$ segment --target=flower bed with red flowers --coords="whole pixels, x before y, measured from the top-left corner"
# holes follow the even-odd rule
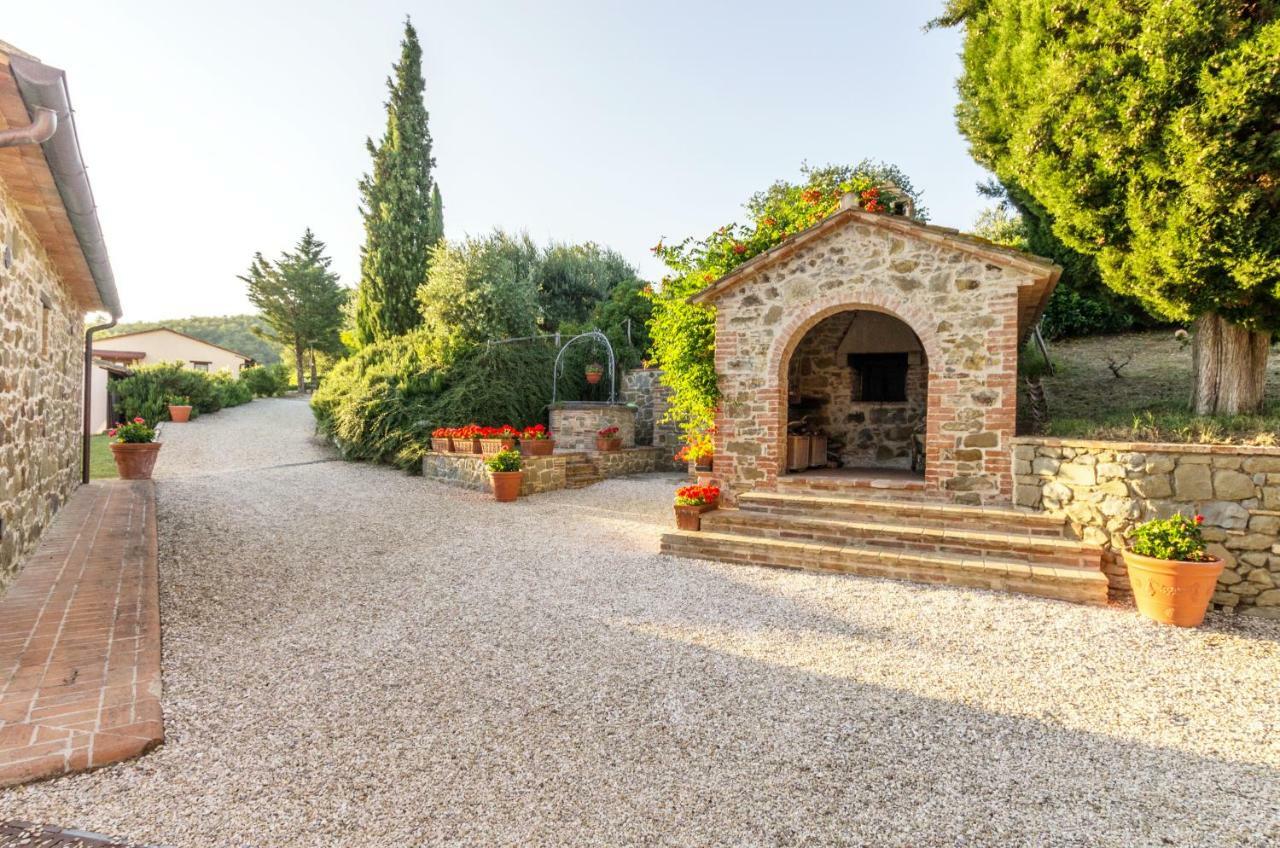
[[[610,426],[597,430],[597,436],[607,439],[611,439],[616,437],[620,429],[616,426]]]
[[[472,423],[461,427],[441,427],[431,431],[431,450],[438,452],[476,453],[490,455],[502,450],[514,450],[518,441],[549,441],[551,434],[543,424],[537,424],[521,429],[511,424],[492,426]]]

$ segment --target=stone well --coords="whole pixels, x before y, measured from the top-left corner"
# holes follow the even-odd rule
[[[618,426],[623,449],[636,446],[636,409],[630,405],[576,401],[555,404],[550,413],[550,428],[558,450],[595,451],[596,431],[611,426]]]

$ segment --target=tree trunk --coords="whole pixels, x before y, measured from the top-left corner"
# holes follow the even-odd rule
[[[1199,415],[1223,415],[1261,412],[1264,400],[1267,363],[1271,339],[1271,333],[1251,331],[1229,322],[1216,314],[1206,314],[1196,321],[1193,342],[1193,374],[1192,411]]]
[[[311,384],[313,388],[318,385],[318,381],[316,359],[316,353],[314,349],[310,351],[310,360]]]
[[[300,394],[306,394],[306,388],[304,350],[300,343],[295,343],[294,349],[296,374],[298,389]]]

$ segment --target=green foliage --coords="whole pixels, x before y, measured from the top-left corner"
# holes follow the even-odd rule
[[[110,447],[111,437],[105,433],[91,436],[90,467],[90,480],[118,479],[118,471]]]
[[[279,260],[268,262],[260,253],[256,254],[247,273],[239,278],[247,284],[249,299],[259,308],[263,322],[269,327],[268,336],[291,351],[299,386],[303,385],[303,359],[306,352],[338,353],[344,349],[339,334],[344,318],[343,309],[349,296],[339,284],[337,276],[328,269],[332,261],[325,255],[325,245],[307,228],[294,251],[284,253]]]
[[[861,205],[870,211],[904,211],[908,199],[914,207],[917,219],[924,220],[928,213],[916,203],[920,197],[908,177],[895,166],[866,160],[854,166],[802,167],[803,183],[778,182],[751,197],[746,205],[748,224],[728,223],[702,240],[687,239],[673,246],[660,243],[652,249],[670,269],[659,290],[651,294],[653,309],[649,327],[654,356],[664,373],[662,380],[671,390],[669,417],[691,432],[705,430],[713,424],[718,392],[714,367],[714,309],[687,303],[687,299],[746,261],[835,212],[843,195],[851,192],[861,197]]]
[[[540,313],[539,325],[543,330],[554,331],[568,325],[580,326],[591,318],[598,304],[607,299],[617,287],[637,283],[636,270],[618,253],[593,243],[574,245],[553,243],[544,252],[534,275]]]
[[[1052,295],[1043,316],[1042,331],[1046,338],[1053,339],[1077,336],[1118,333],[1130,329],[1133,325],[1133,316],[1127,311],[1116,306],[1111,299],[1090,297],[1065,286],[1059,286]]]
[[[551,374],[555,351],[551,344],[543,342],[518,345],[477,346],[464,351],[449,363],[438,359],[439,347],[425,329],[367,346],[332,369],[311,400],[320,430],[331,435],[346,458],[384,462],[407,468],[415,467],[428,445],[431,431],[439,427],[458,427],[474,421],[503,421],[519,427],[544,422],[551,391]]]
[[[966,27],[958,120],[976,158],[1005,184],[1035,201],[1026,208],[1068,248],[1093,259],[1106,286],[1137,299],[1155,315],[1180,322],[1213,312],[1254,331],[1280,328],[1280,125],[1274,121],[1280,109],[1280,5],[1274,0],[1173,0],[1163,3],[1138,3],[1114,0],[954,0],[940,23]]]
[[[252,399],[252,392],[248,385],[224,372],[209,373],[185,368],[182,363],[176,362],[137,367],[131,377],[111,383],[117,397],[116,412],[123,419],[130,420],[139,416],[151,422],[169,420],[168,407],[171,398],[187,398],[192,408],[192,417],[248,402]]]
[[[155,440],[155,431],[139,416],[130,422],[120,424],[108,431],[107,435],[118,443],[123,444],[139,444],[150,443]]]
[[[1185,562],[1202,561],[1206,559],[1205,544],[1201,530],[1202,516],[1198,515],[1191,519],[1179,513],[1165,519],[1154,519],[1144,523],[1135,528],[1132,535],[1132,550],[1137,554],[1158,559]]]
[[[281,361],[278,347],[261,336],[266,326],[257,315],[230,315],[226,316],[196,316],[188,318],[155,321],[122,323],[111,329],[99,332],[95,337],[103,338],[161,328],[167,328],[228,349],[252,358],[258,363],[271,364]]]
[[[520,471],[522,467],[522,455],[516,450],[504,449],[485,460],[486,467],[492,472],[511,472]]]
[[[287,367],[283,362],[272,366],[259,366],[242,370],[240,374],[240,382],[244,384],[255,397],[278,397],[283,395],[289,386],[289,375]]]
[[[422,73],[422,51],[414,27],[406,20],[399,62],[394,67],[393,77],[388,79],[387,125],[379,144],[367,141],[373,171],[363,177],[359,185],[365,237],[356,307],[356,340],[361,346],[400,335],[417,327],[422,321],[415,299],[417,289],[426,277],[432,258],[431,250],[443,236],[442,205],[431,175],[434,164]]]
[[[432,341],[435,361],[450,362],[463,350],[491,339],[530,336],[536,332],[537,296],[535,278],[541,259],[539,250],[526,235],[512,236],[499,230],[484,237],[469,237],[459,243],[442,243],[434,249],[431,268],[417,295],[426,337]]]

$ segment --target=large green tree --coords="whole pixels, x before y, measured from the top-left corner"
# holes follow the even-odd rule
[[[976,158],[1015,194],[1025,194],[1025,207],[1067,247],[1093,258],[1106,286],[1140,300],[1151,313],[1172,320],[1195,321],[1193,409],[1200,414],[1250,412],[1262,407],[1267,357],[1273,332],[1280,327],[1280,127],[1280,2],[1265,0],[953,0],[939,23],[966,27],[958,120]]]
[[[342,308],[348,295],[329,268],[331,261],[325,254],[325,246],[308,228],[293,251],[285,252],[277,261],[267,261],[260,252],[255,255],[247,272],[239,278],[247,284],[249,300],[259,309],[262,321],[269,328],[264,335],[289,350],[294,364],[299,388],[305,387],[304,363],[309,352],[313,360],[316,352],[332,354],[341,349],[339,334],[343,320]]]
[[[405,333],[422,322],[414,295],[426,276],[432,248],[443,237],[442,204],[431,173],[435,163],[423,94],[422,51],[414,26],[406,20],[400,59],[388,81],[387,124],[380,142],[366,141],[372,160],[372,171],[360,180],[361,208],[365,232],[356,309],[356,342],[366,344]]]

